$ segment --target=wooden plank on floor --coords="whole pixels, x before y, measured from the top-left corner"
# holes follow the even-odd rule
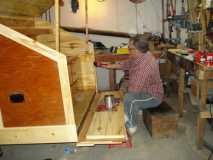
[[[84,121],[82,128],[79,134],[79,141],[78,146],[91,146],[95,144],[118,144],[124,142],[127,136],[124,124],[124,117],[123,104],[122,102],[118,108],[117,112],[107,114],[105,113],[96,115],[96,113],[102,113],[100,112],[96,112],[96,108],[98,104],[102,103],[104,96],[109,94],[109,95],[113,94],[116,97],[120,97],[122,100],[122,93],[118,91],[114,92],[107,92],[97,93],[91,106],[85,120]],[[105,123],[103,122],[104,125],[99,126],[99,124],[95,122],[96,116],[98,120],[99,121],[105,121],[106,119],[110,119],[110,123]],[[99,132],[98,127],[100,127],[107,132]],[[106,117],[104,119],[100,119],[101,115],[102,116]],[[92,132],[93,128],[95,128],[94,131],[96,132]],[[108,133],[109,135],[105,134]],[[97,125],[97,126],[94,125],[98,124]],[[111,125],[106,125],[109,124]]]
[[[125,137],[124,117],[124,115],[123,102],[117,107],[117,111],[113,111],[95,112],[95,113],[90,126],[88,132],[86,136],[87,140],[97,140],[102,139],[106,140],[115,139],[124,139]]]

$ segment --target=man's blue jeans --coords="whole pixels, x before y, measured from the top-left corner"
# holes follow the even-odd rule
[[[136,116],[138,111],[141,110],[149,108],[153,108],[159,106],[161,102],[161,100],[160,99],[156,97],[152,97],[152,96],[146,93],[142,92],[138,93],[133,93],[129,92],[125,94],[124,101],[125,114],[126,124],[126,128],[136,127]]]

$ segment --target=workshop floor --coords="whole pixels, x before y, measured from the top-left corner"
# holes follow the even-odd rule
[[[139,129],[136,135],[132,138],[133,145],[133,149],[123,148],[118,148],[108,149],[108,145],[98,145],[94,147],[89,147],[77,148],[77,152],[69,154],[64,154],[64,147],[74,147],[74,144],[55,144],[33,145],[11,145],[2,147],[3,151],[3,155],[0,160],[40,160],[69,160],[73,159],[78,160],[120,160],[118,159],[127,160],[191,160],[207,160],[210,153],[207,149],[197,150],[195,143],[196,123],[196,115],[192,106],[187,101],[187,110],[185,113],[183,118],[179,119],[177,132],[176,136],[172,138],[154,139],[151,138],[147,130],[142,122],[141,116],[138,117]],[[213,144],[213,132],[211,131],[209,125],[206,128],[206,134],[205,138],[209,143]],[[176,96],[171,96],[167,101],[175,107],[177,107],[177,101]]]

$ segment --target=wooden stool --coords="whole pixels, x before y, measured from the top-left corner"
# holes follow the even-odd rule
[[[147,109],[143,111],[143,118],[144,122],[152,137],[157,138],[159,138],[173,136],[175,135],[177,126],[178,114],[173,110],[171,106],[169,106],[166,102],[162,102],[159,106],[159,107]]]

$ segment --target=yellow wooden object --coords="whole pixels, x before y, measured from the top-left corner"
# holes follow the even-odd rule
[[[128,54],[129,53],[128,48],[118,48],[116,54]]]

